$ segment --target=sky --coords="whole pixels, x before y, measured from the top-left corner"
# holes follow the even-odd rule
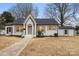
[[[15,5],[15,3],[0,3],[0,14],[4,11],[6,11],[10,9],[11,7]],[[43,12],[46,5],[43,3],[35,3],[34,6],[38,7],[39,13],[39,17],[40,19],[43,15]]]
[[[38,18],[44,18],[44,13],[46,5],[45,3],[34,3],[34,6],[37,7],[38,7],[39,13]],[[14,3],[0,3],[0,14],[4,12],[2,11],[7,11],[8,10],[16,4]],[[67,23],[68,23],[68,22],[67,21]]]
[[[37,4],[33,4],[38,7],[39,11],[39,18],[43,17],[44,12],[45,10],[46,4],[44,3],[35,3]]]

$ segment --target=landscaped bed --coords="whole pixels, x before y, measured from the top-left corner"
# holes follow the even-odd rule
[[[26,48],[22,51],[20,55],[23,56],[28,55],[32,55],[39,56],[40,55],[45,56],[48,55],[46,56],[50,55],[51,56],[60,55],[58,56],[63,55],[69,55],[67,56],[72,55],[79,55],[79,37],[77,36],[73,37],[51,37],[37,38],[33,38],[29,43]]]
[[[0,50],[5,48],[15,43],[20,41],[20,38],[18,37],[4,36],[0,36]]]

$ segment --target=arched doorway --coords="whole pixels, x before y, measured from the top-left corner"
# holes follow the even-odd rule
[[[28,26],[28,35],[32,35],[32,25],[30,23]]]

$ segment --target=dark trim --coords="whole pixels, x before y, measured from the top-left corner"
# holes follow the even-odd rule
[[[57,24],[35,24],[38,25],[59,25]]]
[[[75,29],[73,28],[63,28],[64,29]],[[59,29],[63,29],[61,28],[59,28]]]
[[[64,27],[59,27],[59,29],[76,29],[74,27],[68,26],[62,26]]]
[[[24,31],[26,36],[26,23],[24,24],[25,26],[25,30]]]
[[[24,25],[22,24],[8,24],[4,26],[13,25]]]

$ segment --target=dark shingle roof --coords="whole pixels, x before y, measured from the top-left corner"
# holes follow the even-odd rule
[[[38,24],[42,25],[40,24],[45,25],[46,24],[47,25],[54,24],[58,24],[58,22],[54,19],[35,19],[37,24]]]
[[[20,18],[19,18],[12,23],[14,24],[23,24],[25,20],[26,19]]]
[[[5,24],[7,25],[20,25],[24,23],[25,19],[21,18],[16,19],[14,22],[10,23]]]
[[[76,29],[74,27],[70,26],[60,26],[59,29]]]
[[[58,24],[58,22],[54,19],[35,19],[36,23],[40,25],[47,25],[54,24]],[[12,23],[6,24],[9,25],[19,25],[24,23],[25,21],[25,19],[21,18],[19,18]]]

